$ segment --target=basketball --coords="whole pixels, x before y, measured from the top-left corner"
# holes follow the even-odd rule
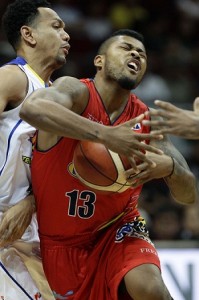
[[[131,167],[126,157],[124,157],[108,149],[102,144],[92,142],[88,141],[80,141],[75,148],[73,160],[74,166],[74,170],[77,177],[84,185],[92,189],[103,192],[115,192],[119,193],[123,192],[132,186],[128,184],[124,175],[124,171]]]

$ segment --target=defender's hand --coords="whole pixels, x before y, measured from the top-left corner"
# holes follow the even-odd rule
[[[35,208],[34,199],[33,195],[29,195],[18,203],[12,207],[7,210],[3,215],[2,219],[0,223],[0,247],[4,247],[8,246],[16,240],[21,238],[30,223],[32,218],[32,214],[35,212]]]
[[[143,124],[147,126],[152,126],[157,127],[156,134],[171,134],[179,136],[184,138],[191,139],[199,139],[199,107],[198,100],[196,100],[195,105],[195,111],[192,111],[181,109],[170,103],[161,101],[156,99],[155,104],[162,109],[153,110],[148,113],[152,116],[158,116],[164,118],[150,121],[146,120],[143,120]]]

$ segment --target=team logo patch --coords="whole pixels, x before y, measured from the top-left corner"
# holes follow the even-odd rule
[[[135,127],[132,127],[132,129],[138,131],[136,130],[141,130],[141,125],[142,124],[138,123],[133,126]]]
[[[131,237],[135,237],[147,240],[147,241],[151,241],[149,239],[149,233],[146,227],[145,221],[142,217],[138,217],[132,222],[125,223],[123,226],[118,229],[116,233],[115,240],[117,242],[121,242],[124,240],[125,236]]]

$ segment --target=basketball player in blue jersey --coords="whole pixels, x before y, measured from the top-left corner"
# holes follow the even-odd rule
[[[94,60],[96,71],[94,78],[80,79],[69,77],[58,78],[48,89],[40,89],[32,93],[23,104],[20,112],[22,117],[31,124],[39,128],[32,161],[32,184],[37,206],[37,213],[42,256],[45,273],[51,287],[57,299],[98,300],[171,300],[172,298],[162,279],[160,264],[157,251],[150,239],[145,223],[138,210],[139,197],[143,183],[153,179],[164,178],[173,197],[178,202],[185,205],[193,204],[197,198],[196,180],[183,157],[166,137],[162,140],[151,140],[150,144],[140,143],[143,137],[150,136],[150,128],[142,125],[142,117],[149,109],[138,97],[130,92],[141,82],[147,67],[147,56],[142,35],[130,30],[124,29],[116,32],[102,43]],[[72,171],[74,150],[78,142],[77,140],[87,140],[101,143],[115,152],[126,155],[132,163],[133,167],[126,172],[127,181],[133,186],[123,193],[99,193],[84,185],[77,179]],[[132,156],[138,156],[139,162],[136,171]],[[153,146],[162,149],[164,153],[160,155],[155,152]],[[148,156],[156,164],[152,166],[145,160]],[[138,149],[144,149],[145,153],[139,153]]]
[[[25,98],[35,90],[49,85],[50,78],[53,72],[65,64],[67,55],[70,47],[69,42],[70,37],[64,30],[64,23],[46,0],[17,0],[8,6],[3,18],[3,25],[8,40],[14,49],[17,57],[0,68],[0,186],[0,299],[17,299],[41,299],[50,300],[54,299],[44,275],[41,261],[32,252],[39,252],[39,242],[36,223],[34,199],[31,193],[30,166],[32,146],[31,141],[36,129],[19,118],[19,110]]]

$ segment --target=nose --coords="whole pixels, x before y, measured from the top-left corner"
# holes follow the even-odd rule
[[[63,29],[62,39],[65,41],[69,41],[70,39],[70,35],[64,30]]]
[[[131,51],[131,55],[136,58],[140,58],[139,52],[134,49]]]

